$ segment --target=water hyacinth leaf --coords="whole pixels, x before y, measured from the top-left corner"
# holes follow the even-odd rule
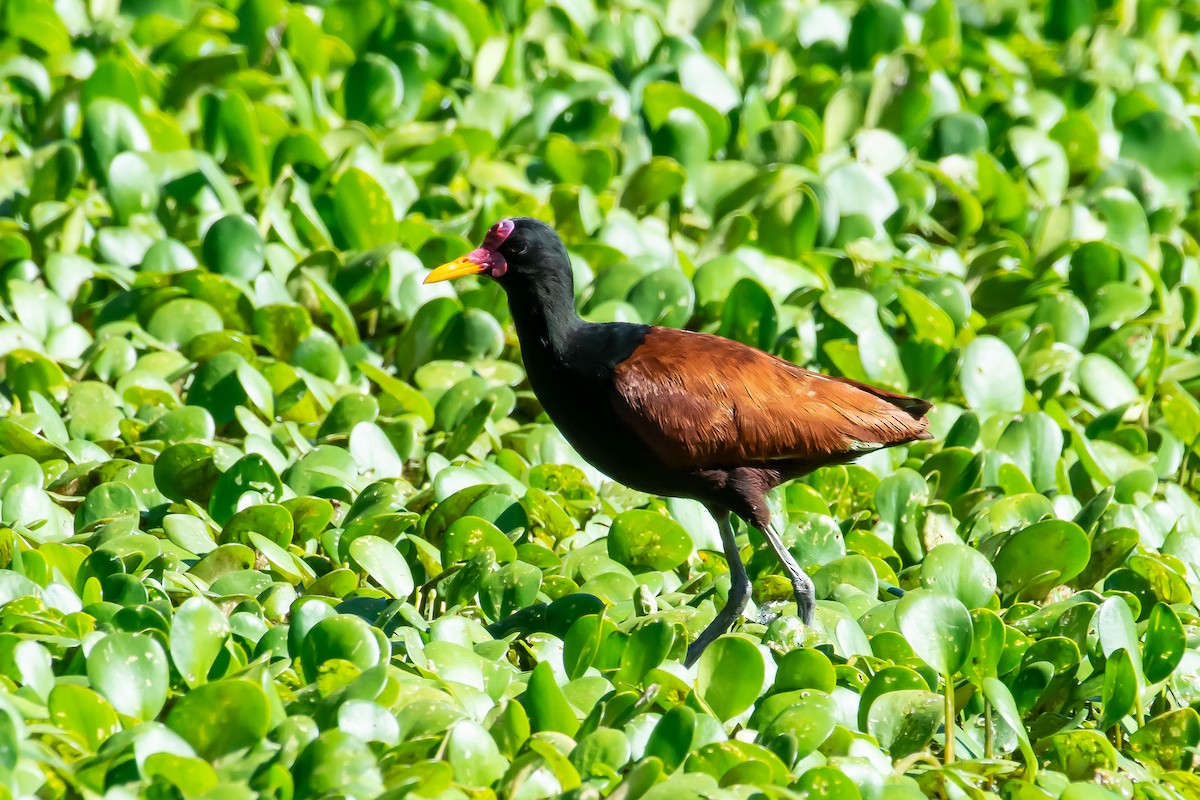
[[[120,729],[117,711],[99,694],[86,687],[73,684],[61,684],[54,687],[49,694],[47,705],[51,719],[59,728],[75,737],[90,751],[95,752],[101,744]]]
[[[210,760],[254,746],[266,733],[270,724],[270,712],[266,695],[259,685],[248,680],[230,679],[210,683],[194,688],[172,707],[167,717],[167,725],[187,741],[200,756]]]
[[[628,738],[622,732],[609,728],[601,728],[582,737],[571,755],[572,762],[580,772],[581,778],[601,774],[607,769],[618,770],[627,764],[630,758],[631,750]]]
[[[982,336],[973,340],[964,350],[960,378],[963,394],[971,408],[983,415],[989,415],[999,412],[1019,412],[1024,404],[1024,380],[1019,363],[1010,348],[1002,340],[989,336]]]
[[[350,167],[337,182],[333,199],[335,213],[348,246],[354,249],[365,250],[385,245],[395,240],[396,216],[391,198],[377,180],[361,169]]]
[[[1129,736],[1129,743],[1133,751],[1141,756],[1151,758],[1166,769],[1185,769],[1190,762],[1191,752],[1200,742],[1200,715],[1192,708],[1188,707],[1165,713],[1156,717]]]
[[[133,215],[150,211],[158,204],[159,188],[144,159],[136,153],[126,151],[115,156],[109,165],[107,177],[107,191],[112,206],[120,221],[127,222]]]
[[[458,783],[468,786],[486,787],[491,785],[502,777],[507,769],[509,763],[500,752],[493,738],[483,727],[472,721],[465,720],[456,724],[451,730],[446,740],[447,746],[446,758],[455,771],[455,778]]]
[[[490,550],[495,556],[498,563],[510,563],[518,557],[517,551],[510,540],[493,524],[481,518],[470,516],[463,516],[453,522],[444,535],[441,548],[442,564],[446,566],[468,560],[484,550]]]
[[[360,473],[377,478],[400,478],[403,472],[403,462],[391,441],[380,427],[371,422],[364,421],[356,424],[350,432],[350,452],[358,466]]]
[[[727,720],[741,713],[750,707],[757,696],[765,676],[765,663],[761,652],[753,642],[737,636],[724,636],[715,641],[701,656],[697,666],[698,672],[697,688],[705,702],[721,720]],[[738,681],[729,681],[726,676],[736,669],[741,677]]]
[[[1120,648],[1109,656],[1105,666],[1103,690],[1101,697],[1103,704],[1102,715],[1099,722],[1100,728],[1105,729],[1115,724],[1132,712],[1135,706],[1138,689],[1138,682],[1129,651],[1125,648]]]
[[[294,533],[294,523],[286,508],[278,504],[263,503],[239,510],[225,525],[219,538],[222,543],[231,542],[246,543],[249,534],[254,533],[282,546],[287,546],[292,540]]]
[[[0,794],[319,798],[604,795],[619,800],[788,794],[872,800],[948,795],[1062,798],[1200,796],[1195,760],[1200,659],[1193,650],[1200,520],[1194,489],[1200,439],[1200,292],[1197,288],[1193,34],[1200,22],[1192,5],[1054,0],[1011,8],[940,0],[839,3],[474,3],[347,3],[10,0],[0,13],[9,46],[0,62],[0,217],[0,674]],[[688,647],[729,600],[729,561],[705,502],[638,493],[584,461],[554,425],[565,412],[603,450],[615,445],[607,373],[638,344],[638,329],[573,329],[549,374],[509,293],[535,273],[508,240],[506,275],[424,285],[428,269],[472,251],[498,219],[545,219],[566,245],[580,316],[723,334],[793,363],[928,400],[931,440],[863,455],[850,464],[763,464],[766,512],[823,600],[811,627],[792,614],[792,588],[759,533],[734,522],[752,597],[700,664],[684,666]],[[671,486],[672,455],[633,448],[620,468]],[[600,367],[565,404],[545,395],[546,375],[563,387],[595,346]],[[687,367],[718,404],[728,371],[701,351]],[[801,397],[743,438],[771,437],[820,398]],[[754,486],[758,472],[741,471],[719,491]]]
[[[404,92],[404,80],[396,63],[371,52],[351,67],[347,72],[343,91],[347,117],[367,123],[386,123],[394,117],[403,100]]]
[[[676,640],[675,632],[671,625],[660,620],[639,627],[629,638],[621,655],[620,667],[614,682],[638,685],[648,671],[659,666],[670,652]]]
[[[872,705],[867,725],[870,732],[893,758],[901,758],[926,746],[944,720],[944,702],[941,696],[928,691],[916,690],[899,690],[883,694]]]
[[[1123,370],[1110,360],[1100,354],[1088,354],[1079,365],[1080,382],[1086,396],[1102,408],[1111,409],[1134,402],[1140,395],[1139,391]]]
[[[146,430],[143,438],[151,440],[159,440],[170,443],[175,443],[190,439],[202,441],[212,439],[215,435],[215,424],[211,415],[205,409],[194,406],[185,406],[166,413],[153,422]]]
[[[650,274],[637,283],[630,291],[629,301],[638,311],[640,318],[651,324],[658,324],[670,327],[682,327],[691,318],[694,302],[694,290],[691,283],[679,270],[663,269]]]
[[[350,554],[354,561],[394,598],[402,600],[407,599],[413,592],[415,585],[411,570],[408,564],[393,545],[382,538],[368,535],[357,538],[350,543]]]
[[[1170,194],[1176,196],[1187,190],[1189,174],[1193,174],[1200,165],[1200,136],[1196,131],[1165,111],[1151,110],[1132,120],[1122,128],[1121,155],[1144,166],[1149,173],[1162,183]]]
[[[958,599],[950,596],[925,592],[907,594],[897,606],[896,617],[900,630],[918,656],[941,675],[954,675],[966,660],[970,652],[973,626],[968,611]]]
[[[520,699],[528,714],[531,726],[534,731],[555,731],[571,736],[579,729],[579,720],[564,696],[554,677],[553,671],[548,663],[542,662],[533,669],[525,692]]]
[[[146,130],[134,111],[126,105],[108,98],[98,98],[90,103],[84,113],[82,145],[84,159],[93,175],[106,175],[109,166],[118,154],[127,151],[145,151],[150,149],[151,142]]]
[[[660,759],[666,772],[674,772],[684,761],[692,747],[696,732],[697,714],[689,708],[677,705],[661,717],[651,733],[646,745],[646,756]]]
[[[36,460],[25,454],[13,454],[0,457],[0,499],[12,486],[27,485],[41,488],[44,476],[41,468]]]
[[[776,337],[778,328],[778,317],[772,297],[761,284],[751,279],[743,279],[735,283],[725,302],[721,317],[720,335],[762,349],[770,349]]]
[[[196,757],[182,756],[165,749],[147,755],[143,768],[144,775],[151,780],[165,781],[180,789],[185,787],[189,790],[197,792],[213,791],[218,785],[219,779],[215,770],[208,762]]]
[[[921,582],[926,589],[954,596],[969,609],[985,606],[996,591],[996,575],[991,565],[981,553],[967,546],[954,544],[941,544],[927,553],[921,568]]]
[[[268,500],[278,500],[282,493],[282,482],[269,463],[262,456],[252,453],[239,460],[220,476],[213,487],[208,510],[213,519],[219,523],[225,523],[238,511],[243,495],[253,492]]]
[[[163,450],[154,466],[154,476],[156,485],[163,494],[174,501],[182,503],[187,501],[206,502],[211,495],[216,484],[223,476],[215,462],[215,450],[210,446],[200,442],[185,442],[172,445]]]
[[[1036,523],[1015,534],[1003,544],[993,561],[999,589],[1004,596],[1016,594],[1032,597],[1044,592],[1056,585],[1068,582],[1086,568],[1090,555],[1090,545],[1086,535],[1075,523],[1058,520],[1048,520]]]
[[[210,227],[204,237],[202,253],[205,265],[210,269],[222,275],[251,281],[264,269],[264,246],[261,236],[251,221],[240,215],[222,217]]]
[[[207,333],[214,333],[223,330],[224,326],[219,313],[208,304],[199,300],[183,298],[165,304],[157,310],[147,326],[148,333],[170,345],[179,346],[185,345],[197,337]]]
[[[158,641],[151,636],[131,633],[113,633],[100,640],[92,649],[87,659],[87,675],[92,687],[105,697],[119,713],[138,719],[147,720],[154,719],[167,701],[169,672],[167,657]]]
[[[1177,614],[1169,605],[1158,603],[1152,609],[1148,620],[1142,656],[1143,672],[1148,682],[1153,683],[1166,679],[1177,668],[1183,657],[1186,646],[1183,626]]]
[[[990,677],[984,679],[982,686],[984,695],[998,716],[1016,735],[1026,766],[1028,779],[1036,773],[1038,764],[1028,731],[1023,722],[1019,711],[1007,686],[997,678]]]
[[[1099,732],[1090,730],[1076,730],[1055,735],[1052,739],[1055,755],[1065,774],[1072,779],[1081,780],[1093,775],[1097,769],[1113,769],[1116,765],[1116,753],[1111,743]]]
[[[996,448],[1011,458],[1040,492],[1055,485],[1058,460],[1063,450],[1063,432],[1047,414],[1038,413],[1022,414],[1013,419],[1005,429]]]
[[[361,797],[377,796],[383,789],[382,777],[376,758],[366,743],[351,735],[337,729],[325,731],[308,743],[300,753],[293,768],[296,784],[308,788],[305,797],[318,797],[327,793],[340,792],[348,796]]]
[[[185,601],[175,613],[169,639],[169,649],[173,663],[186,683],[192,687],[205,683],[210,669],[220,653],[230,632],[229,622],[218,607],[203,597],[192,597]]]
[[[668,570],[677,567],[687,559],[693,547],[687,533],[677,522],[661,514],[640,510],[631,510],[623,513],[615,519],[608,535],[608,553],[615,561],[633,568],[645,568],[655,570]]]
[[[127,484],[114,482],[98,486],[89,493],[77,510],[75,517],[76,526],[81,529],[106,521],[121,517],[129,517],[138,514],[138,502],[134,491]]]
[[[505,565],[485,578],[480,591],[480,604],[484,612],[493,620],[500,620],[532,604],[542,583],[542,572],[535,567],[522,561],[515,561]]]
[[[307,681],[315,681],[321,666],[330,660],[339,659],[348,662],[361,670],[365,670],[379,663],[381,656],[380,640],[373,634],[369,625],[358,617],[346,614],[337,614],[318,621],[304,636],[300,650],[301,662]]]
[[[898,292],[897,298],[908,317],[910,323],[914,328],[918,338],[948,349],[953,345],[955,330],[954,323],[950,316],[926,296],[915,290],[903,286]]]
[[[860,800],[861,796],[853,779],[842,772],[832,767],[813,767],[805,772],[800,778],[796,785],[808,797],[826,800]]]
[[[676,160],[663,156],[656,156],[641,166],[631,175],[621,198],[622,205],[630,210],[650,211],[678,194],[686,182],[686,171]]]

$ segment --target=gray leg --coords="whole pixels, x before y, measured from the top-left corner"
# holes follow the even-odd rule
[[[815,606],[815,588],[811,580],[799,566],[779,536],[770,525],[765,525],[760,529],[782,565],[792,584],[799,617],[805,625],[811,625]]]
[[[710,509],[719,526],[724,552],[730,568],[731,585],[726,603],[709,625],[689,647],[686,662],[687,667],[693,665],[711,642],[728,631],[744,609],[749,598],[751,586],[737,547],[728,511]]]

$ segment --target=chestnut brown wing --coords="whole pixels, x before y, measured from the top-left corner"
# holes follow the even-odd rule
[[[931,405],[925,401],[805,370],[773,356],[722,337],[665,328],[652,328],[641,345],[614,369],[614,403],[620,416],[668,466],[700,468],[728,467],[786,461],[820,464],[846,460],[856,454],[929,437],[924,415]]]

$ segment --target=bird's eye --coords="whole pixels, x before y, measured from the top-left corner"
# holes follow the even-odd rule
[[[527,243],[523,240],[510,241],[510,252],[514,255],[522,255],[526,253],[528,249]]]

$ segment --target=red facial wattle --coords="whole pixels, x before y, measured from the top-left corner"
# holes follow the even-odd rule
[[[424,283],[431,283],[469,275],[483,275],[494,279],[502,277],[507,270],[507,261],[498,250],[516,227],[511,219],[505,219],[493,225],[486,235],[482,246],[454,260],[435,269],[425,278]]]

